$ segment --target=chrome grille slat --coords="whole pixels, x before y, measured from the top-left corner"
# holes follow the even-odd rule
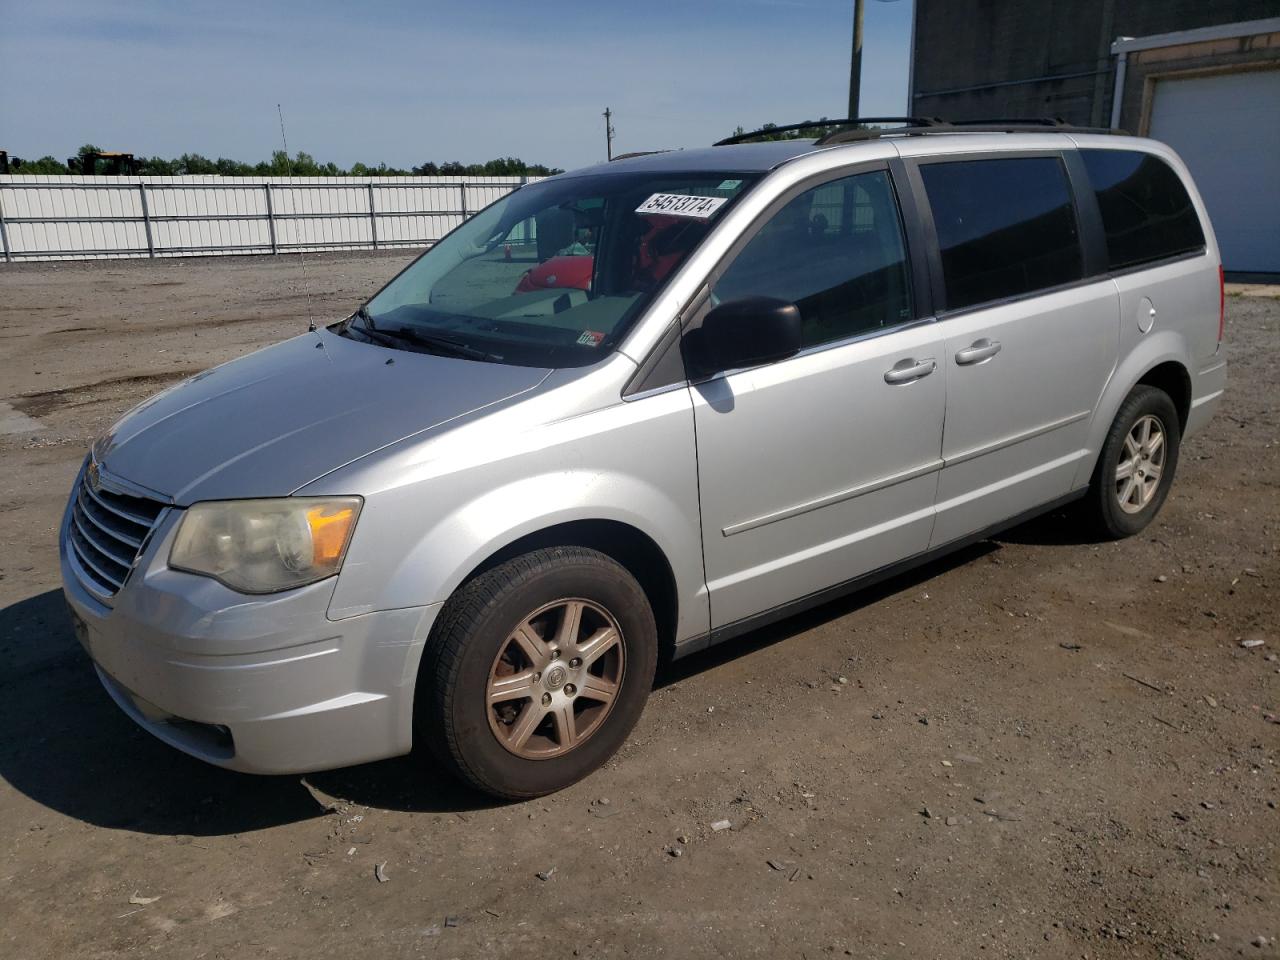
[[[154,522],[155,516],[149,518],[132,512],[122,505],[113,505],[106,500],[103,495],[93,489],[89,483],[82,483],[82,489],[100,506],[107,511],[123,518],[139,526],[149,529]],[[158,514],[162,505],[156,503],[156,514]]]
[[[92,467],[83,474],[73,497],[67,529],[67,549],[74,562],[72,566],[84,587],[101,600],[108,600],[120,590],[128,578],[151,532],[165,509],[164,503],[141,496],[116,492],[107,485],[109,479],[104,477],[96,490],[88,477],[97,469]]]
[[[93,558],[93,549],[83,541],[83,536],[76,527],[71,534],[72,542],[76,549],[77,558],[82,565],[86,567],[99,577],[102,581],[111,585],[114,593],[123,585],[124,576],[113,576],[103,569]]]
[[[95,528],[113,539],[118,541],[135,553],[141,546],[145,531],[138,537],[134,537],[112,528],[106,521],[94,515],[93,511],[87,507],[85,498],[81,495],[77,499],[75,507],[83,517],[89,521]]]
[[[136,548],[132,550],[122,549],[121,545],[113,543],[100,535],[95,536],[93,528],[82,522],[80,512],[73,507],[72,520],[82,538],[86,541],[100,554],[104,555],[108,559],[117,563],[127,571],[130,567],[137,554]]]

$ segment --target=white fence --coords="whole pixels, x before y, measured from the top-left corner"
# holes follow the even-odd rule
[[[335,249],[414,247],[432,244],[467,217],[525,182],[527,178],[453,177],[323,178],[185,176],[181,177],[29,176],[0,176],[0,247],[4,261],[253,254]]]

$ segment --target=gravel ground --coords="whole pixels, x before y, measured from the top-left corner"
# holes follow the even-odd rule
[[[1230,392],[1214,424],[1186,445],[1173,493],[1160,519],[1138,538],[1104,545],[1083,541],[1069,519],[1049,517],[876,588],[679,664],[661,677],[645,715],[620,755],[589,780],[543,801],[497,806],[452,784],[421,756],[306,777],[252,778],[201,765],[141,733],[110,703],[73,638],[58,593],[55,527],[85,446],[125,409],[172,380],[300,331],[309,315],[331,320],[402,266],[405,254],[11,265],[0,267],[0,731],[0,957],[695,957],[1280,957],[1279,664],[1277,533],[1280,522],[1280,299],[1229,299]]]

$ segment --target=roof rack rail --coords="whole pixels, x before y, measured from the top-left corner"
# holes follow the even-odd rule
[[[1014,124],[1040,126],[1071,126],[1066,120],[1060,117],[1035,117],[1023,118],[1000,117],[996,118],[966,119],[945,121],[950,126],[993,125]]]
[[[907,117],[858,117],[856,118],[824,119],[777,126],[766,127],[725,138],[716,142],[713,146],[722,146],[744,142],[761,137],[813,128],[837,126],[854,126],[871,123],[897,123],[913,128],[926,128],[943,122],[935,118]]]
[[[992,120],[936,121],[918,126],[907,126],[885,129],[859,129],[834,131],[818,139],[814,146],[826,146],[877,138],[886,135],[904,135],[911,136],[956,133],[1000,133],[1041,132],[1128,135],[1127,131],[1116,128],[1074,126],[1058,118],[1023,118],[1007,120],[1001,119]]]
[[[617,155],[610,158],[609,162],[613,162],[642,156],[646,156],[664,153],[671,152],[671,148],[666,149],[650,150],[634,151]]]

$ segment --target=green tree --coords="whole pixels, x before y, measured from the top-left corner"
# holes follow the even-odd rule
[[[199,154],[192,154],[188,153],[182,155],[175,163],[176,172],[185,175],[213,175],[219,172],[215,162]]]
[[[139,159],[139,171],[142,175],[153,176],[171,176],[177,173],[177,162],[166,159],[158,157],[144,157]]]
[[[408,170],[381,163],[373,165],[360,162],[353,164],[349,171],[332,162],[319,162],[310,154],[300,151],[291,157],[283,149],[272,152],[270,160],[250,164],[223,157],[214,160],[197,153],[185,153],[173,160],[157,156],[138,158],[138,169],[141,174],[152,176],[196,175],[329,177],[340,176],[394,177],[403,176],[547,176],[564,171],[539,164],[529,164],[516,157],[501,157],[479,163],[465,164],[456,160],[443,163],[429,161]],[[66,165],[49,156],[36,161],[12,158],[11,166],[26,173],[59,174],[75,173],[86,169],[85,159],[88,154],[102,152],[95,144],[84,144]]]
[[[34,160],[27,160],[16,157],[11,158],[10,164],[13,172],[30,175],[66,175],[69,171],[67,165],[50,155]]]

